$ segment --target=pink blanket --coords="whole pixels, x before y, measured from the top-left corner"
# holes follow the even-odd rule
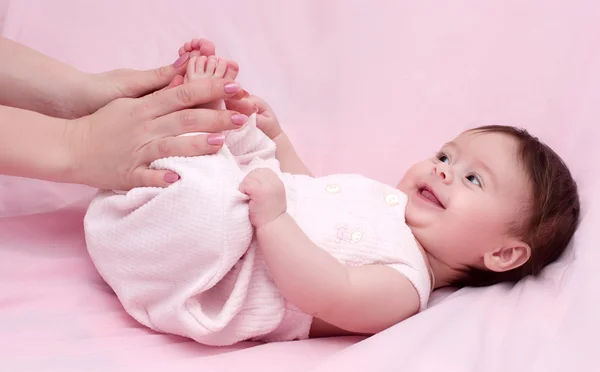
[[[108,1],[46,0],[10,1],[0,0],[0,25],[4,17],[3,34],[92,73],[118,67],[148,68],[175,60],[178,45],[198,35],[214,40],[219,54],[239,61],[243,87],[264,97],[272,105],[309,166],[319,175],[335,172],[358,172],[385,182],[395,182],[410,163],[432,153],[442,143],[466,127],[497,123],[525,126],[561,153],[579,181],[584,209],[583,220],[572,249],[538,279],[527,279],[513,287],[500,285],[482,289],[463,289],[447,296],[438,293],[432,308],[370,339],[342,338],[260,345],[246,344],[225,348],[208,348],[181,338],[155,334],[130,319],[92,267],[83,245],[82,218],[93,190],[82,187],[0,177],[0,359],[3,371],[84,370],[204,371],[241,369],[267,371],[434,371],[529,371],[596,370],[599,318],[594,310],[600,303],[595,264],[600,261],[599,201],[600,174],[593,168],[600,131],[600,49],[599,5],[591,1],[527,1],[476,2],[323,0],[319,1],[185,1],[151,0]]]

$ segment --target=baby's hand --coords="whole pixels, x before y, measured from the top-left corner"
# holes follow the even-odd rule
[[[246,194],[250,197],[249,208],[249,215],[252,225],[258,228],[262,227],[276,219],[287,210],[285,187],[279,178],[276,173],[269,169],[261,168],[253,171],[248,174],[241,183],[239,187],[240,191]]]
[[[278,120],[272,109],[262,98],[252,95],[251,95],[243,100],[253,105],[254,105],[257,116],[257,127],[267,135],[271,139],[273,139],[279,135],[282,131]],[[226,108],[229,110],[237,111],[237,106],[241,104],[240,101],[232,100],[226,100]]]

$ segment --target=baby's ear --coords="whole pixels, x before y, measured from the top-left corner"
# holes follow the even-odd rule
[[[531,256],[531,249],[529,245],[519,240],[511,240],[506,242],[506,244],[496,250],[485,253],[483,258],[484,264],[488,270],[498,272],[503,272],[511,270],[521,266],[529,260]]]

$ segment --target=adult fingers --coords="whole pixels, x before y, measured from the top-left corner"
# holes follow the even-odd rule
[[[137,187],[167,187],[181,178],[175,173],[169,170],[160,170],[150,169],[146,167],[139,167],[132,172],[130,182],[129,189]]]
[[[140,97],[168,86],[176,79],[185,74],[185,66],[189,58],[189,52],[178,58],[175,63],[157,68],[148,70],[137,70],[127,69],[121,70],[116,78],[119,82],[123,90],[127,92],[129,97]]]
[[[164,137],[155,139],[146,145],[142,151],[142,157],[143,163],[149,164],[158,159],[169,157],[189,157],[213,154],[221,148],[225,140],[225,135],[219,133],[214,134],[199,134],[190,136],[172,137]]]
[[[228,98],[239,92],[242,89],[238,83],[222,79],[200,79],[194,81],[188,82],[173,88],[156,92],[143,98],[139,103],[142,107],[147,115],[151,117],[159,117],[184,109],[221,99]]]
[[[205,109],[186,109],[166,115],[155,120],[155,126],[153,127],[151,135],[159,137],[170,136],[176,136],[193,132],[202,132],[215,133],[229,130],[238,129],[248,121],[248,116],[239,113],[234,111]]]
[[[171,81],[168,86],[163,89],[169,89],[180,85],[183,84],[184,80],[184,76],[180,75],[176,75]]]

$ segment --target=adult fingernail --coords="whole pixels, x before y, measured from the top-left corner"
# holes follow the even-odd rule
[[[166,173],[164,177],[164,181],[168,183],[173,183],[179,180],[179,175],[175,173]]]
[[[231,116],[231,120],[233,124],[237,125],[241,125],[245,124],[248,120],[248,116],[241,114],[234,114]]]
[[[189,53],[186,52],[177,59],[173,64],[174,67],[177,68],[183,66],[188,59],[189,57]]]
[[[224,86],[224,89],[227,94],[233,94],[237,92],[241,89],[241,86],[237,83],[233,82],[235,83],[229,83]]]
[[[221,145],[223,144],[225,140],[225,136],[221,134],[212,134],[214,135],[209,135],[207,141],[209,145]]]

